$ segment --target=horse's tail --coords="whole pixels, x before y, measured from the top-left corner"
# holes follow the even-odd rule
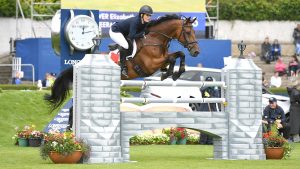
[[[69,90],[73,81],[73,66],[71,66],[71,67],[67,69],[60,73],[60,74],[54,82],[54,83],[51,89],[51,95],[47,94],[44,97],[45,100],[49,102],[51,108],[51,112],[52,111],[59,107],[64,101],[68,95],[69,94]]]

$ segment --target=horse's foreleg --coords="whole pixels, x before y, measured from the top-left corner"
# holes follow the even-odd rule
[[[180,60],[180,66],[178,72],[177,71],[173,73],[172,78],[175,82],[181,75],[181,74],[185,72],[185,54],[181,51],[179,51],[174,54],[176,54],[176,58],[178,58],[179,56]]]
[[[169,54],[167,59],[166,64],[169,64],[169,68],[167,69],[166,73],[162,73],[161,78],[162,81],[167,78],[173,74],[174,68],[176,61],[176,53],[171,53],[173,54]]]

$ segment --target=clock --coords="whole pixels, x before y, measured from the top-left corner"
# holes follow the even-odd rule
[[[90,12],[90,16],[86,15],[80,15],[74,16],[74,14],[73,10],[70,10],[71,16],[65,27],[65,37],[70,47],[70,53],[73,54],[74,50],[83,51],[85,51],[94,47],[93,38],[94,38],[99,35],[99,28],[97,23],[94,18],[94,16],[92,12]]]

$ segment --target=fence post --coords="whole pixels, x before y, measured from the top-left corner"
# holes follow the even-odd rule
[[[232,59],[232,63],[223,69],[223,74],[225,74],[226,84],[227,85],[226,96],[228,103],[228,105],[225,110],[228,114],[229,125],[228,126],[228,159],[254,159],[261,160],[265,159],[265,155],[262,140],[262,125],[261,121],[262,113],[262,72],[260,68],[256,66],[251,59]]]
[[[76,137],[85,139],[91,147],[90,158],[84,163],[114,163],[123,161],[121,147],[120,115],[120,69],[107,55],[91,54],[86,54],[83,60],[74,66],[74,81],[73,85],[74,95],[74,113],[75,131]]]

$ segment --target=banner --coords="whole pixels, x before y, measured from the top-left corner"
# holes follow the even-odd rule
[[[205,0],[123,0],[125,1],[119,0],[61,0],[61,9],[91,9],[103,11],[113,11],[134,12],[138,12],[139,8],[143,5],[148,5],[152,7],[155,13],[156,12],[204,12],[204,14],[206,10],[205,7]]]
[[[124,12],[104,11],[99,11],[99,27],[101,28],[103,37],[108,37],[108,33],[111,25],[116,22],[119,22],[126,19],[134,16],[138,14],[139,13],[133,12]],[[183,12],[179,13],[176,13],[177,15],[185,17],[193,17],[191,18],[197,17],[197,19],[193,24],[194,29],[197,37],[201,37],[204,35],[205,29],[205,13],[187,12]],[[175,14],[171,12],[156,12],[152,17],[152,19],[158,19],[158,18],[167,14]]]

